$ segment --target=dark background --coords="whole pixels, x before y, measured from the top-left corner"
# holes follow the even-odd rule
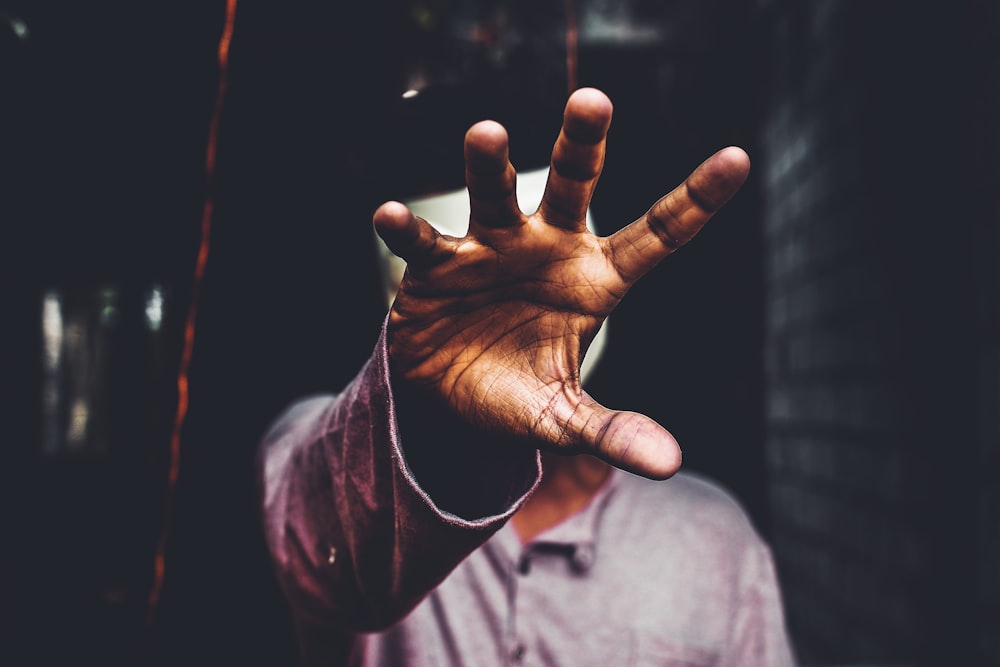
[[[0,631],[12,664],[59,664],[71,658],[101,664],[287,664],[295,659],[291,628],[259,534],[254,483],[255,444],[271,419],[294,397],[341,388],[368,357],[383,316],[369,219],[379,202],[461,186],[461,138],[470,123],[492,117],[509,126],[515,167],[545,166],[567,93],[564,2],[243,2],[238,9],[218,151],[211,253],[201,294],[191,384],[162,598],[151,628],[145,621],[155,542],[161,532],[175,381],[206,189],[204,154],[217,83],[215,52],[225,13],[224,2],[165,4],[0,1],[0,111],[2,115],[0,398],[3,412]],[[730,143],[746,147],[755,165],[746,187],[695,241],[638,284],[611,319],[610,344],[590,391],[609,406],[643,411],[670,428],[684,447],[686,467],[717,479],[737,496],[775,549],[794,641],[804,663],[1000,664],[1000,500],[997,459],[1000,358],[997,162],[998,14],[992,3],[825,2],[580,0],[573,5],[580,28],[579,84],[602,87],[616,104],[605,173],[592,207],[600,232],[609,233],[636,217],[710,153]],[[58,373],[45,364],[44,303],[59,304],[64,355]],[[164,298],[163,323],[155,331],[144,314],[154,291]],[[86,432],[72,430],[79,399],[88,410]]]

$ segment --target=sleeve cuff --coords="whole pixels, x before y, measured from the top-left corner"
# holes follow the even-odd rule
[[[457,527],[476,529],[496,529],[510,518],[523,504],[541,480],[541,458],[538,450],[500,439],[467,425],[443,407],[414,391],[392,382],[385,320],[371,366],[376,392],[385,396],[393,462],[414,495],[442,521]]]

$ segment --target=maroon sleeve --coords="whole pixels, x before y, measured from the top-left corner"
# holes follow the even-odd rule
[[[405,615],[468,554],[478,547],[510,518],[541,478],[538,453],[523,446],[500,443],[468,429],[449,416],[411,422],[400,432],[397,405],[391,386],[384,329],[371,359],[341,395],[307,399],[288,409],[265,437],[260,450],[260,476],[264,531],[280,583],[298,619],[351,632],[383,629]]]

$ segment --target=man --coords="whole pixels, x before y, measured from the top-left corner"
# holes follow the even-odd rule
[[[580,364],[605,318],[641,276],[690,239],[745,181],[750,162],[739,148],[720,150],[638,220],[606,239],[586,230],[586,212],[603,164],[612,103],[599,91],[582,88],[569,97],[540,207],[532,216],[520,211],[504,128],[488,120],[470,128],[464,146],[471,219],[466,237],[443,236],[400,203],[386,203],[375,212],[374,227],[390,249],[408,264],[372,359],[340,396],[312,398],[293,407],[266,436],[261,456],[265,530],[281,583],[296,615],[305,661],[318,664],[395,665],[786,665],[792,662],[769,552],[734,501],[707,481],[676,473],[682,461],[677,443],[665,429],[641,414],[608,410],[582,390]]]

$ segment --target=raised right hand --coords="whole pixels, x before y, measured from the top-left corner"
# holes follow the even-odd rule
[[[576,90],[567,103],[562,130],[554,146],[548,183],[538,212],[523,215],[514,196],[516,172],[508,160],[507,131],[490,120],[475,125],[466,136],[466,173],[471,205],[470,231],[463,239],[443,236],[396,201],[382,205],[374,216],[374,225],[391,250],[409,263],[387,323],[390,360],[395,377],[436,397],[458,416],[476,427],[531,445],[568,454],[589,452],[625,470],[656,479],[668,478],[680,467],[680,448],[668,431],[643,414],[609,410],[592,399],[581,387],[579,366],[600,325],[633,285],[657,263],[692,238],[744,182],[750,166],[746,153],[735,147],[717,152],[638,220],[606,238],[588,232],[584,217],[602,168],[612,109],[609,99],[596,89]]]

